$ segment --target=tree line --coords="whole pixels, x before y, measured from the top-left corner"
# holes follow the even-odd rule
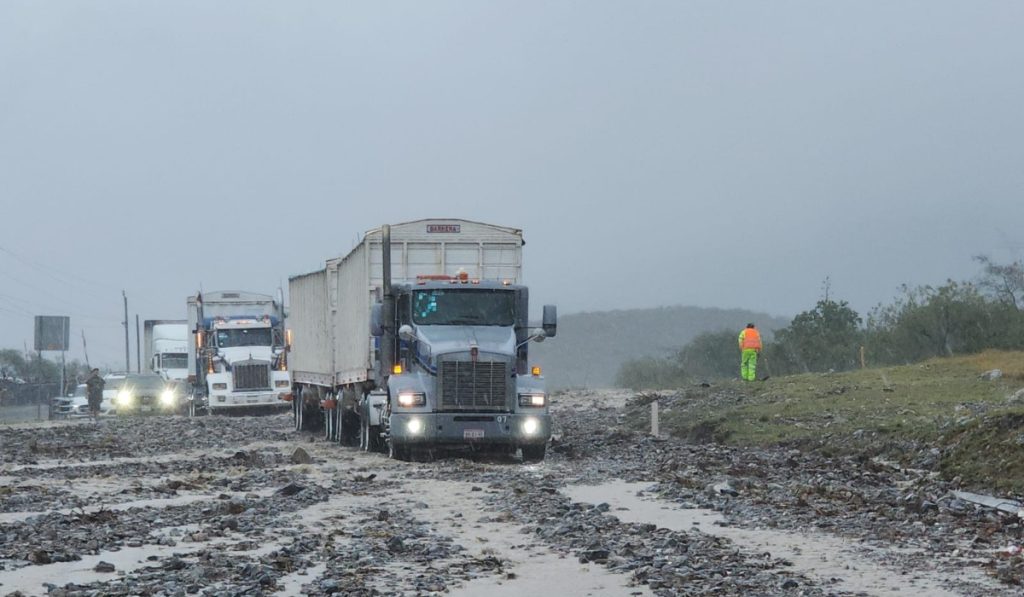
[[[931,358],[975,353],[987,349],[1024,350],[1024,261],[999,264],[986,257],[975,257],[982,269],[976,282],[948,281],[940,286],[902,287],[899,294],[890,304],[876,306],[864,318],[844,301],[825,296],[812,308],[795,316],[788,326],[775,331],[764,345],[762,367],[767,366],[772,375],[849,370],[863,366],[910,364]],[[617,386],[633,389],[672,387],[698,381],[736,378],[738,373],[737,329],[700,334],[681,348],[663,357],[642,358],[626,362],[617,373]]]

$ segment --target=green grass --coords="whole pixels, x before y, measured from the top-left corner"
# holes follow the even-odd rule
[[[746,446],[789,445],[811,447],[830,453],[866,453],[911,461],[923,451],[935,446],[943,450],[940,469],[947,477],[961,476],[965,484],[1010,489],[1024,489],[1024,405],[1008,403],[1007,397],[1024,386],[1024,353],[990,351],[979,355],[935,360],[908,366],[865,369],[846,373],[810,374],[773,378],[763,382],[724,382],[709,388],[687,388],[678,391],[683,397],[662,409],[660,417],[663,432],[692,441],[707,441]],[[629,424],[638,430],[647,427],[647,408],[636,408],[629,414]],[[995,367],[1003,370],[1003,378],[992,381],[980,379],[980,374]]]

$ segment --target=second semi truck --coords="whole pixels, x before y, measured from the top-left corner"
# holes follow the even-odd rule
[[[188,345],[189,414],[238,412],[244,410],[264,410],[285,407],[291,383],[288,367],[287,345],[284,319],[283,302],[267,295],[238,291],[202,292],[188,299],[188,324],[193,336]]]
[[[544,306],[542,326],[530,327],[528,289],[521,284],[522,231],[516,229],[461,220],[429,219],[372,229],[348,255],[327,261],[324,269],[289,279],[294,416],[298,429],[321,429],[333,440],[357,439],[364,449],[385,448],[393,458],[408,459],[419,453],[450,447],[506,452],[520,450],[525,461],[542,460],[551,431],[548,397],[540,370],[529,361],[529,344],[556,335],[556,308]]]

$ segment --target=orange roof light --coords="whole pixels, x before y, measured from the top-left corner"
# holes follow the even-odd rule
[[[395,364],[392,370],[393,374],[400,374],[404,371],[401,364]]]
[[[540,376],[542,372],[541,367],[537,366],[533,366],[531,370],[531,374],[536,377]]]

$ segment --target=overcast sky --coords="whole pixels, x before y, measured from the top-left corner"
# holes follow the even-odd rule
[[[456,217],[522,228],[526,241],[524,272],[535,305],[557,302],[561,312],[669,305],[741,307],[789,316],[813,306],[828,275],[833,293],[863,312],[895,296],[900,284],[935,284],[976,275],[976,253],[1006,262],[1024,255],[1024,2],[632,2],[483,2],[58,1],[0,1],[0,347],[31,346],[34,314],[71,314],[76,357],[84,327],[93,363],[123,364],[121,289],[128,293],[132,318],[185,318],[185,298],[199,287],[272,292],[291,275],[313,270],[327,258],[346,253],[367,228],[426,217]]]

